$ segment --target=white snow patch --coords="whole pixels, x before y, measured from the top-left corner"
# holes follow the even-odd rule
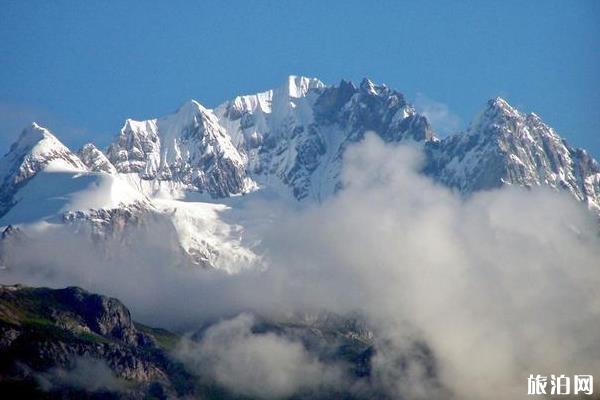
[[[55,220],[66,211],[83,211],[93,209],[109,209],[116,208],[122,205],[145,200],[145,196],[138,192],[117,176],[101,173],[93,173],[69,170],[64,167],[68,166],[56,160],[51,163],[50,167],[40,172],[17,193],[16,199],[17,203],[0,221],[1,226],[29,223],[41,220],[51,222]]]

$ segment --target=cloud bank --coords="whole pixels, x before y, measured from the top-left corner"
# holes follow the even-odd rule
[[[231,276],[169,265],[169,256],[151,241],[152,237],[137,241],[105,263],[98,255],[98,249],[83,238],[66,233],[39,238],[16,255],[15,267],[1,272],[2,280],[49,286],[77,285],[121,298],[142,321],[174,328],[192,328],[207,320],[250,312],[266,315],[281,315],[296,311],[359,312],[376,331],[376,354],[372,360],[373,384],[393,397],[402,396],[411,399],[459,398],[464,399],[525,398],[528,374],[592,374],[600,371],[600,264],[600,242],[597,223],[584,207],[566,195],[541,188],[529,190],[512,187],[476,194],[466,199],[418,174],[422,155],[412,147],[384,145],[375,135],[367,135],[364,142],[347,150],[343,175],[344,189],[324,203],[299,210],[266,203],[254,204],[255,212],[280,210],[278,218],[261,236],[266,270]],[[237,392],[276,397],[324,384],[323,376],[339,378],[298,344],[273,335],[257,335],[250,333],[251,318],[245,315],[213,326],[200,342],[185,344],[191,366],[209,360],[214,367],[213,379]],[[414,353],[415,343],[425,343],[435,363],[435,377],[420,356]],[[268,391],[254,385],[257,378],[268,382]]]

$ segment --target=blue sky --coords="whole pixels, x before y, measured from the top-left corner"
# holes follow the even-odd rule
[[[67,144],[76,147],[91,139],[105,146],[129,117],[139,119],[167,114],[192,97],[210,108],[238,94],[255,92],[280,85],[288,74],[315,76],[332,85],[343,78],[357,81],[366,76],[404,92],[410,101],[434,115],[435,123],[443,134],[466,126],[487,99],[500,95],[523,111],[535,111],[573,145],[589,149],[597,158],[600,154],[600,1],[349,1],[149,1],[139,2],[17,1],[4,1],[0,9],[0,151],[4,151],[25,124],[34,119],[48,126]]]

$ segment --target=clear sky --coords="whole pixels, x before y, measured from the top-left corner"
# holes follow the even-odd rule
[[[600,1],[349,1],[95,1],[36,1],[4,0],[0,6],[0,151],[4,152],[23,126],[33,119],[49,126],[66,144],[76,147],[91,139],[106,146],[127,117],[139,119],[164,115],[176,109],[184,101],[193,97],[210,108],[238,94],[251,93],[277,86],[290,74],[315,76],[332,85],[342,78],[358,81],[366,76],[404,92],[408,99],[433,116],[435,126],[444,134],[465,127],[487,99],[500,95],[524,111],[535,111],[573,145],[589,149],[598,159],[600,150]]]

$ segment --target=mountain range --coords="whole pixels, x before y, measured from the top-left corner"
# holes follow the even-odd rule
[[[245,232],[249,221],[242,208],[235,210],[247,198],[270,194],[300,205],[324,201],[342,187],[341,174],[345,150],[372,131],[388,144],[406,143],[421,149],[424,155],[422,173],[464,195],[509,185],[529,187],[546,186],[569,193],[596,214],[600,214],[600,165],[585,150],[573,148],[536,114],[524,114],[499,97],[488,101],[465,131],[441,138],[437,137],[426,116],[416,111],[401,92],[365,79],[357,85],[343,80],[338,85],[327,85],[315,78],[289,76],[281,87],[256,94],[239,96],[210,110],[195,100],[186,101],[174,114],[143,121],[127,120],[108,148],[100,149],[91,143],[76,152],[68,148],[49,130],[35,123],[24,130],[0,161],[0,224],[4,232],[0,250],[0,262],[10,264],[10,241],[33,237],[42,228],[68,227],[121,247],[127,242],[133,228],[151,229],[153,222],[159,220],[168,226],[161,240],[175,255],[174,262],[221,269],[231,273],[255,264],[259,258]]]

